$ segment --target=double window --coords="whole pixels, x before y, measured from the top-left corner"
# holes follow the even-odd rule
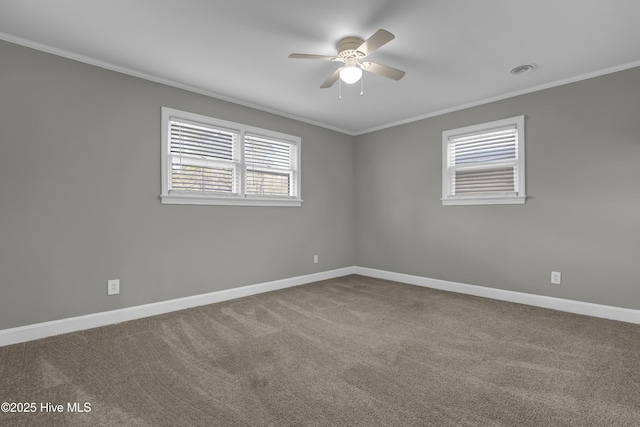
[[[442,140],[443,148],[443,188],[442,201],[444,205],[501,204],[525,204],[524,115],[511,118],[452,130],[443,132]]]
[[[162,203],[179,204],[242,205],[267,206],[300,206],[300,138],[263,129],[163,107],[162,112]]]

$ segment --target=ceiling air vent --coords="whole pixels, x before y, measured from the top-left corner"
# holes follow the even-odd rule
[[[535,69],[537,65],[533,64],[524,64],[511,68],[509,72],[513,75],[520,75],[525,74]]]

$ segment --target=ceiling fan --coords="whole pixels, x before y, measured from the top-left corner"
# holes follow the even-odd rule
[[[362,63],[362,60],[387,43],[396,38],[393,34],[381,28],[366,41],[356,37],[348,37],[341,40],[336,45],[338,53],[337,56],[316,55],[308,54],[291,54],[288,58],[314,59],[330,61],[343,63],[344,65],[334,71],[320,87],[323,88],[329,88],[339,79],[348,84],[352,84],[360,80],[363,70],[396,80],[400,80],[405,74],[405,72],[391,67],[367,61]]]

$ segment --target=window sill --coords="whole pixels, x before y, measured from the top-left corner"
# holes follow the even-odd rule
[[[517,196],[501,197],[491,196],[489,197],[475,197],[455,198],[441,199],[443,206],[452,205],[486,205],[509,204],[525,204],[526,200],[526,196]]]
[[[219,197],[176,194],[164,194],[160,196],[162,204],[198,205],[242,206],[278,206],[299,207],[302,203],[301,199],[258,198],[254,197]]]

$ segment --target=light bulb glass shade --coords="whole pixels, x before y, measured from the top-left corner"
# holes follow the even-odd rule
[[[347,66],[340,71],[340,78],[344,83],[348,84],[352,84],[357,82],[361,78],[362,74],[362,70],[356,66]]]

